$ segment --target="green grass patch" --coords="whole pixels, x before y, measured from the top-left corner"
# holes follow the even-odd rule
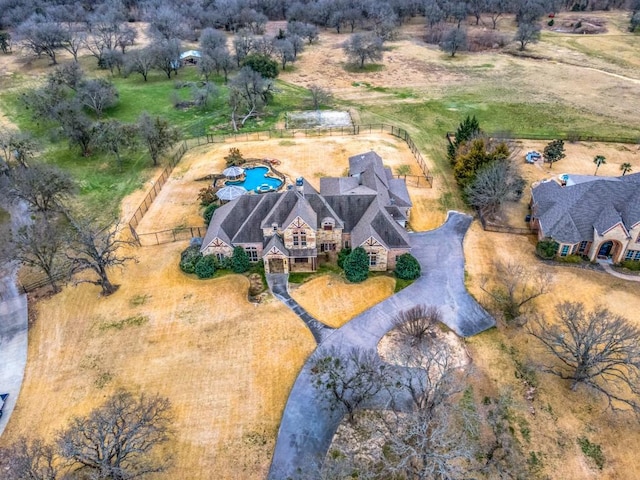
[[[134,307],[136,306],[140,306],[146,304],[148,300],[153,296],[149,294],[143,294],[141,295],[136,295],[132,297],[129,301],[130,306]]]
[[[395,281],[394,293],[397,293],[412,284],[415,280],[407,280],[394,277]]]
[[[605,462],[605,458],[600,445],[591,442],[585,437],[579,437],[577,441],[582,451],[585,456],[592,459],[600,470],[602,470]]]
[[[127,327],[136,326],[141,326],[145,324],[149,321],[148,317],[144,315],[137,315],[129,317],[122,320],[111,322],[105,322],[100,325],[100,330],[104,331],[112,329],[118,330],[122,330]]]
[[[332,274],[337,275],[342,275],[344,271],[336,265],[326,263],[319,266],[315,272],[293,272],[289,274],[289,283],[300,284],[304,283],[314,278],[319,276]]]
[[[280,146],[295,146],[296,144],[296,142],[291,140],[282,140],[278,142],[279,147]]]
[[[4,224],[9,222],[11,217],[9,213],[10,212],[8,212],[0,207],[0,225]]]

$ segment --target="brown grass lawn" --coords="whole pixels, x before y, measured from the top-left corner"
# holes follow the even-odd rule
[[[298,302],[313,316],[329,326],[337,328],[343,325],[350,319],[393,294],[395,286],[395,280],[390,277],[382,276],[370,278],[361,284],[350,284],[337,275],[322,275],[291,289],[291,296]]]
[[[30,329],[29,360],[19,404],[3,437],[3,443],[16,439],[20,435],[51,437],[58,429],[63,428],[72,415],[83,414],[100,403],[118,386],[138,392],[155,393],[169,397],[175,409],[175,468],[162,478],[210,479],[213,471],[216,478],[263,478],[268,466],[281,413],[292,383],[304,360],[314,347],[313,337],[294,314],[276,300],[255,306],[247,301],[248,280],[240,275],[204,281],[184,276],[177,267],[178,254],[186,245],[177,243],[137,250],[140,263],[128,265],[122,274],[113,273],[121,288],[109,298],[100,298],[95,287],[87,285],[66,288],[61,294],[37,304],[37,321]]]

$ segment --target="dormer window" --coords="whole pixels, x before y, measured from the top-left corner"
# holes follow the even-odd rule
[[[278,229],[278,224],[276,223],[272,223],[272,229],[275,233]]]
[[[326,231],[331,231],[333,230],[335,225],[335,221],[332,217],[327,217],[322,220],[322,229]]]

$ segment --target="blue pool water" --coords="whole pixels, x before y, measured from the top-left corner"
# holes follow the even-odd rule
[[[245,169],[245,180],[240,182],[236,181],[228,181],[224,183],[227,185],[234,185],[241,186],[250,191],[260,193],[260,191],[271,191],[276,190],[284,183],[279,179],[266,176],[269,171],[268,167],[255,167]],[[270,187],[268,190],[266,186]]]

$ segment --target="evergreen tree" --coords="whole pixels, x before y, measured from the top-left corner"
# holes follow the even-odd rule
[[[236,246],[233,251],[231,262],[233,272],[238,273],[243,273],[249,270],[250,264],[248,256],[245,250],[240,246]]]
[[[344,261],[344,269],[346,278],[351,282],[358,283],[367,279],[369,271],[369,259],[366,251],[361,247],[357,247],[350,253]]]
[[[419,263],[417,259],[409,253],[404,254],[400,255],[396,263],[396,267],[394,272],[396,277],[405,280],[415,280],[420,276],[421,272],[421,268]]]
[[[448,150],[448,156],[451,162],[455,162],[457,152],[460,146],[471,139],[479,135],[481,131],[478,120],[475,116],[471,117],[467,116],[464,121],[460,123],[455,133],[455,138],[452,144],[449,145]]]

